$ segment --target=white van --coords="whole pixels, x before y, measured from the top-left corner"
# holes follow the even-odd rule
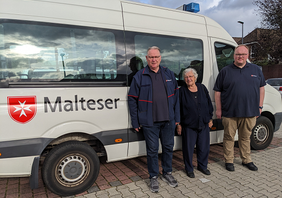
[[[43,164],[41,170],[44,183],[53,192],[59,195],[66,196],[80,193],[88,189],[95,181],[99,172],[99,156],[106,156],[109,162],[146,155],[144,139],[142,132],[138,133],[133,132],[128,111],[127,96],[132,76],[147,64],[145,57],[147,48],[154,45],[162,50],[162,65],[173,70],[180,86],[183,82],[181,72],[188,67],[194,67],[199,73],[198,81],[207,86],[214,104],[214,94],[212,90],[219,70],[233,61],[233,54],[236,43],[222,27],[212,20],[204,16],[180,10],[170,9],[121,0],[28,0],[0,0],[0,144],[0,177],[30,177],[31,188],[38,187],[39,163]],[[252,147],[256,149],[266,148],[271,142],[274,131],[278,130],[282,117],[281,95],[267,84],[264,106],[262,116],[258,118],[252,137]],[[214,126],[210,134],[212,144],[222,142],[223,132],[221,122],[214,117]],[[181,136],[175,136],[175,149],[181,149]]]

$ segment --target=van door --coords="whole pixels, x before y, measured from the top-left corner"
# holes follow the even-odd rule
[[[235,48],[234,43],[230,43],[229,41],[223,40],[216,38],[211,38],[210,41],[211,45],[211,49],[212,59],[211,57],[212,62],[213,80],[214,84],[218,75],[220,70],[224,67],[232,63],[234,59],[233,60],[234,50]],[[224,133],[223,129],[222,120],[215,117],[214,118],[214,126],[216,129],[216,136],[217,137],[213,136],[213,142],[211,143],[219,143],[223,142],[223,133]],[[215,102],[213,102],[214,108],[214,115],[216,110]],[[237,140],[237,133],[235,137]],[[212,101],[214,101],[213,97]],[[214,93],[213,96],[214,97]]]

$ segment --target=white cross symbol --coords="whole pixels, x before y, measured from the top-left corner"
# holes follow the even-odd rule
[[[19,102],[21,107],[13,106],[13,107],[17,109],[12,113],[18,112],[16,111],[21,111],[19,118],[20,117],[23,115],[27,117],[26,112],[25,114],[25,109],[27,111],[31,111],[32,113],[32,110],[28,109],[32,106],[30,105],[31,106],[26,106],[25,108],[25,104],[26,102],[25,100],[22,104],[19,100],[18,102]]]

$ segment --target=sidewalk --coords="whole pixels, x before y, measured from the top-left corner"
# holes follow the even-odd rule
[[[149,179],[142,180],[128,184],[99,191],[81,196],[79,198],[91,198],[96,197],[103,198],[112,197],[110,198],[127,197],[175,197],[179,198],[184,197],[189,197],[193,198],[200,197],[207,198],[211,197],[216,198],[224,197],[233,198],[242,197],[247,198],[251,197],[260,198],[264,197],[268,198],[275,197],[282,197],[282,177],[281,179],[282,172],[281,168],[282,158],[280,157],[282,152],[282,146],[274,149],[270,149],[263,152],[259,152],[252,155],[252,157],[259,169],[257,172],[253,172],[242,166],[240,158],[236,158],[235,162],[235,172],[229,172],[225,170],[223,161],[210,164],[209,167],[212,175],[206,176],[196,170],[195,172],[196,178],[188,178],[183,171],[175,171],[173,175],[178,180],[179,186],[175,188],[172,188],[165,183],[159,178],[160,188],[160,192],[156,194],[151,192],[148,187]]]
[[[111,163],[106,163],[105,158],[101,158],[101,167],[99,176],[94,184],[87,192],[71,197],[88,198],[93,198],[97,197],[101,198],[138,197],[175,197],[179,198],[184,197],[202,197],[206,198],[211,197],[231,197],[242,197],[246,198],[251,197],[282,197],[282,171],[281,167],[282,161],[282,126],[276,133],[275,131],[273,140],[271,144],[267,149],[258,151],[252,151],[252,158],[259,170],[254,172],[242,166],[239,156],[238,148],[235,148],[235,172],[230,172],[226,171],[224,165],[222,149],[222,144],[211,145],[208,166],[212,174],[208,177],[195,169],[195,178],[188,178],[184,171],[184,166],[182,158],[182,151],[178,151],[174,152],[173,161],[173,176],[177,179],[179,184],[177,188],[172,188],[165,183],[159,178],[160,188],[160,192],[156,194],[151,192],[148,187],[149,182],[146,161],[146,157],[141,157],[123,161]],[[0,180],[0,198],[31,197],[37,198],[54,197],[59,197],[46,189],[41,179],[38,189],[32,190],[29,187],[29,178],[6,178]],[[196,161],[193,161],[194,165],[196,165]]]

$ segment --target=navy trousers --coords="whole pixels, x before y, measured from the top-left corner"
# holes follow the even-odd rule
[[[185,166],[185,170],[188,172],[193,172],[193,167],[192,162],[195,145],[196,145],[197,163],[199,169],[206,170],[207,168],[209,151],[210,149],[210,131],[207,123],[204,129],[200,131],[194,130],[183,126],[182,133],[182,145],[183,157]]]
[[[175,122],[173,119],[172,121],[162,122],[157,122],[151,127],[149,127],[143,126],[143,132],[145,137],[147,154],[147,162],[148,170],[150,177],[151,178],[155,176],[158,176],[159,172],[158,156],[159,144],[159,140],[160,138],[162,150],[161,161],[161,162],[163,170],[163,174],[165,174],[169,172],[172,172],[172,160],[173,154],[174,138],[175,126]]]

